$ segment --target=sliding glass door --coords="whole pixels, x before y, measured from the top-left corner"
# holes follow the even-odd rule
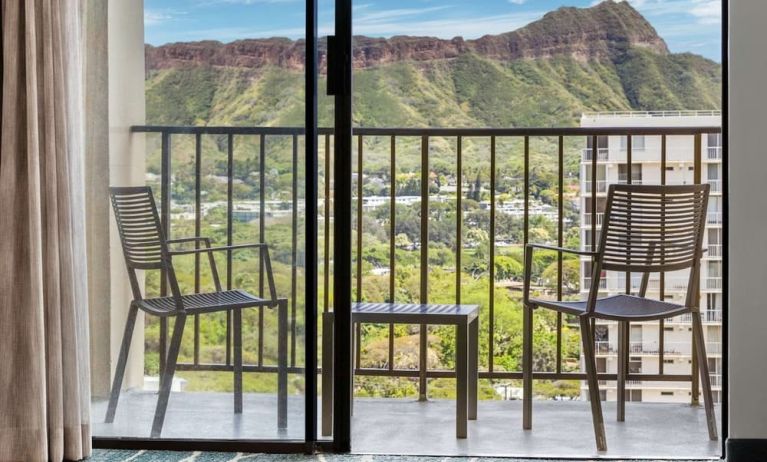
[[[122,37],[131,56],[144,55],[131,69],[119,55],[109,61],[110,74],[143,79],[135,98],[145,110],[137,125],[125,125],[122,139],[134,154],[130,160],[112,159],[113,164],[129,167],[110,173],[109,186],[151,187],[163,242],[172,264],[156,271],[140,267],[134,284],[126,272],[122,248],[130,250],[132,243],[120,242],[121,228],[103,229],[114,245],[103,268],[90,268],[110,275],[111,288],[103,294],[108,303],[92,307],[94,443],[98,447],[164,447],[178,449],[240,449],[254,451],[303,451],[318,440],[318,308],[318,279],[329,279],[330,244],[327,224],[333,222],[326,210],[320,210],[319,190],[330,190],[327,150],[320,160],[317,149],[330,135],[318,133],[318,101],[326,92],[319,88],[318,19],[318,0],[302,0],[287,7],[283,2],[187,2],[171,0],[147,0],[124,8],[137,10],[108,16],[110,31],[134,31]],[[323,107],[332,114],[333,104],[323,100]]]

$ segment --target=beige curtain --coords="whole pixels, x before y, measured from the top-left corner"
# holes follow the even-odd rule
[[[82,162],[81,17],[80,0],[2,0],[2,75],[0,145],[0,461],[43,461],[78,460],[90,455],[89,387],[86,274]]]

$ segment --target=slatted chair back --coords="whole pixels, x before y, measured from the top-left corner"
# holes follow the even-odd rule
[[[147,186],[137,187],[110,187],[110,195],[119,234],[135,300],[142,298],[136,275],[136,270],[162,270],[166,275],[174,298],[179,309],[183,309],[180,292],[168,251],[166,240],[151,188]]]
[[[709,184],[697,185],[673,185],[667,186],[645,185],[611,185],[609,189],[604,221],[592,283],[591,299],[595,299],[601,270],[624,272],[649,273],[675,271],[691,268],[689,298],[698,273],[698,264],[701,257],[702,238],[705,226],[709,191]]]

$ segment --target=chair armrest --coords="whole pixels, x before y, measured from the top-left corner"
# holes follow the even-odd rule
[[[598,255],[598,252],[578,250],[576,249],[571,249],[560,247],[542,244],[533,244],[527,243],[526,247],[531,250],[536,248],[543,250],[549,250],[556,251],[562,253],[567,253],[584,256],[589,256],[594,257]]]
[[[525,251],[524,280],[523,283],[523,302],[526,306],[530,299],[530,290],[533,256],[533,249],[550,250],[560,253],[568,253],[577,255],[594,257],[598,256],[598,252],[585,251],[570,249],[542,244],[537,244],[527,243]]]
[[[198,240],[202,240],[207,241],[207,247],[199,249],[185,249],[168,252],[169,256],[189,255],[191,254],[208,253],[212,267],[215,267],[215,262],[213,258],[213,252],[230,251],[248,249],[260,249],[262,260],[263,268],[266,272],[269,291],[271,301],[276,303],[278,299],[271,262],[268,245],[264,243],[254,243],[215,247],[210,247],[210,242],[208,238],[188,238],[172,241],[167,241],[168,243],[191,242]]]
[[[197,249],[184,249],[169,251],[169,255],[173,256],[180,255],[187,255],[199,253],[215,252],[237,250],[251,248],[266,248],[266,244],[241,244],[229,246],[209,247]],[[193,242],[199,239],[192,238],[183,240],[167,241],[169,243],[174,243]],[[198,240],[206,239],[208,238],[201,238]]]

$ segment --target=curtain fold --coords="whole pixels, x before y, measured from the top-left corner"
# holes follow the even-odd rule
[[[43,461],[80,460],[91,454],[90,421],[88,313],[86,278],[82,111],[83,112],[81,0],[3,0],[0,12],[2,29],[2,74],[0,144],[0,330],[0,461]]]

